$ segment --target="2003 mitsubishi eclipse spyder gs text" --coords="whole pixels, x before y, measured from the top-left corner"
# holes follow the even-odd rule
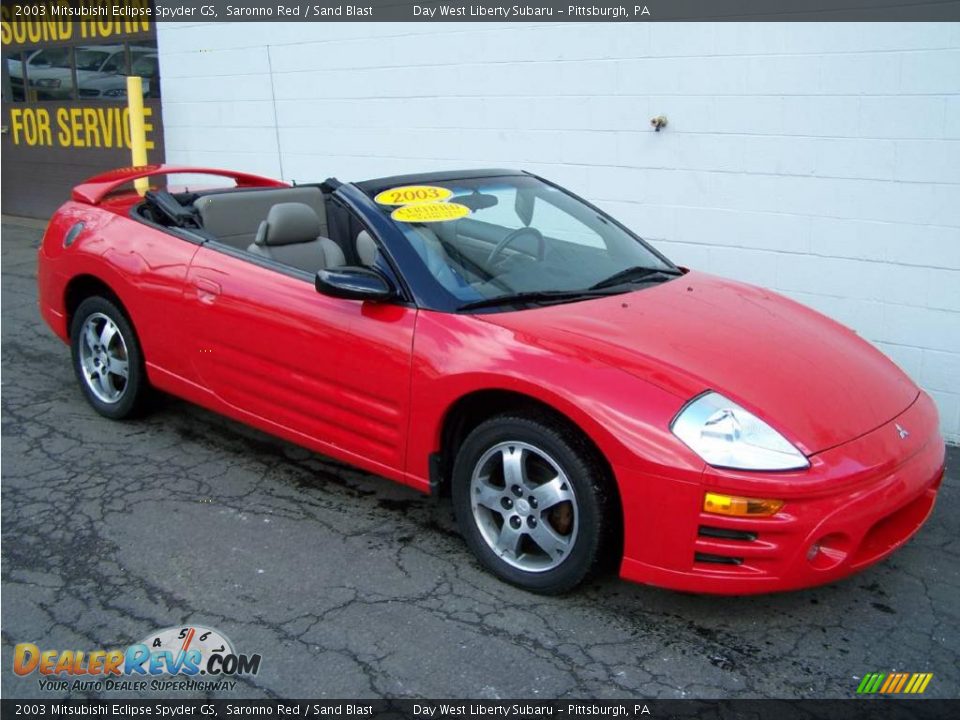
[[[546,594],[570,589],[610,559],[629,580],[696,592],[740,594],[792,589],[833,581],[881,560],[909,539],[931,513],[944,471],[944,447],[933,402],[903,372],[850,330],[773,292],[678,267],[597,207],[534,175],[503,170],[447,172],[296,186],[235,171],[154,165],[105,173],[78,186],[50,222],[39,252],[39,301],[43,318],[70,345],[76,374],[86,399],[100,414],[120,420],[140,410],[151,386],[307,447],[427,492],[449,488],[462,534],[483,565],[506,581]],[[223,189],[180,191],[160,183],[141,197],[129,187],[133,179],[195,172],[220,178]]]

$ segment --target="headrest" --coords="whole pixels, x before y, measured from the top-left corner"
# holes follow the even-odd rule
[[[321,222],[316,212],[308,204],[295,203],[279,203],[272,206],[265,221],[261,223],[254,243],[260,245],[275,246],[315,241],[322,232]]]
[[[364,230],[357,235],[356,242],[356,250],[362,265],[367,266],[371,266],[375,264],[378,252],[376,243],[368,232]]]

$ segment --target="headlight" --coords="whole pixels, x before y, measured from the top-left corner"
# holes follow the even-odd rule
[[[671,431],[711,466],[749,470],[789,470],[809,467],[809,463],[802,453],[770,426],[737,404],[715,392],[707,392],[689,403],[672,422]]]
[[[60,79],[52,78],[41,78],[36,80],[31,83],[36,87],[49,88],[58,88],[62,85]]]

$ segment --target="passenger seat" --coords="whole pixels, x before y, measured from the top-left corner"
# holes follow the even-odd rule
[[[375,265],[379,253],[377,245],[371,235],[365,229],[357,235],[355,246],[357,255],[360,261],[361,265],[371,267]]]
[[[255,239],[259,224],[264,219],[275,204],[287,202],[303,203],[312,208],[320,219],[321,229],[318,235],[328,236],[324,194],[316,186],[297,186],[288,188],[270,189],[241,189],[213,193],[200,197],[194,204],[201,218],[204,229],[216,237],[220,242],[241,250],[247,248]]]
[[[249,246],[248,252],[312,273],[322,269],[346,265],[344,253],[334,241],[321,235],[322,225],[317,213],[308,205],[301,203],[278,203],[271,208],[265,221],[260,224],[254,243]]]

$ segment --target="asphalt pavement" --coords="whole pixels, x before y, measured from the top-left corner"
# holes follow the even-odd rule
[[[2,665],[0,690],[5,698],[63,697],[39,688],[37,673],[21,678],[12,671],[15,644],[33,642],[41,649],[123,648],[159,628],[196,623],[221,630],[240,652],[262,654],[261,670],[217,697],[272,697],[593,698],[852,697],[864,672],[933,672],[926,697],[960,696],[960,448],[950,448],[947,477],[932,519],[916,538],[887,561],[843,582],[811,590],[759,597],[721,598],[681,594],[604,578],[565,598],[542,598],[505,585],[481,570],[455,531],[449,501],[430,498],[273,438],[173,398],[161,398],[150,416],[122,424],[101,418],[84,402],[71,371],[68,349],[41,323],[36,304],[35,271],[40,230],[5,221],[2,228]]]

